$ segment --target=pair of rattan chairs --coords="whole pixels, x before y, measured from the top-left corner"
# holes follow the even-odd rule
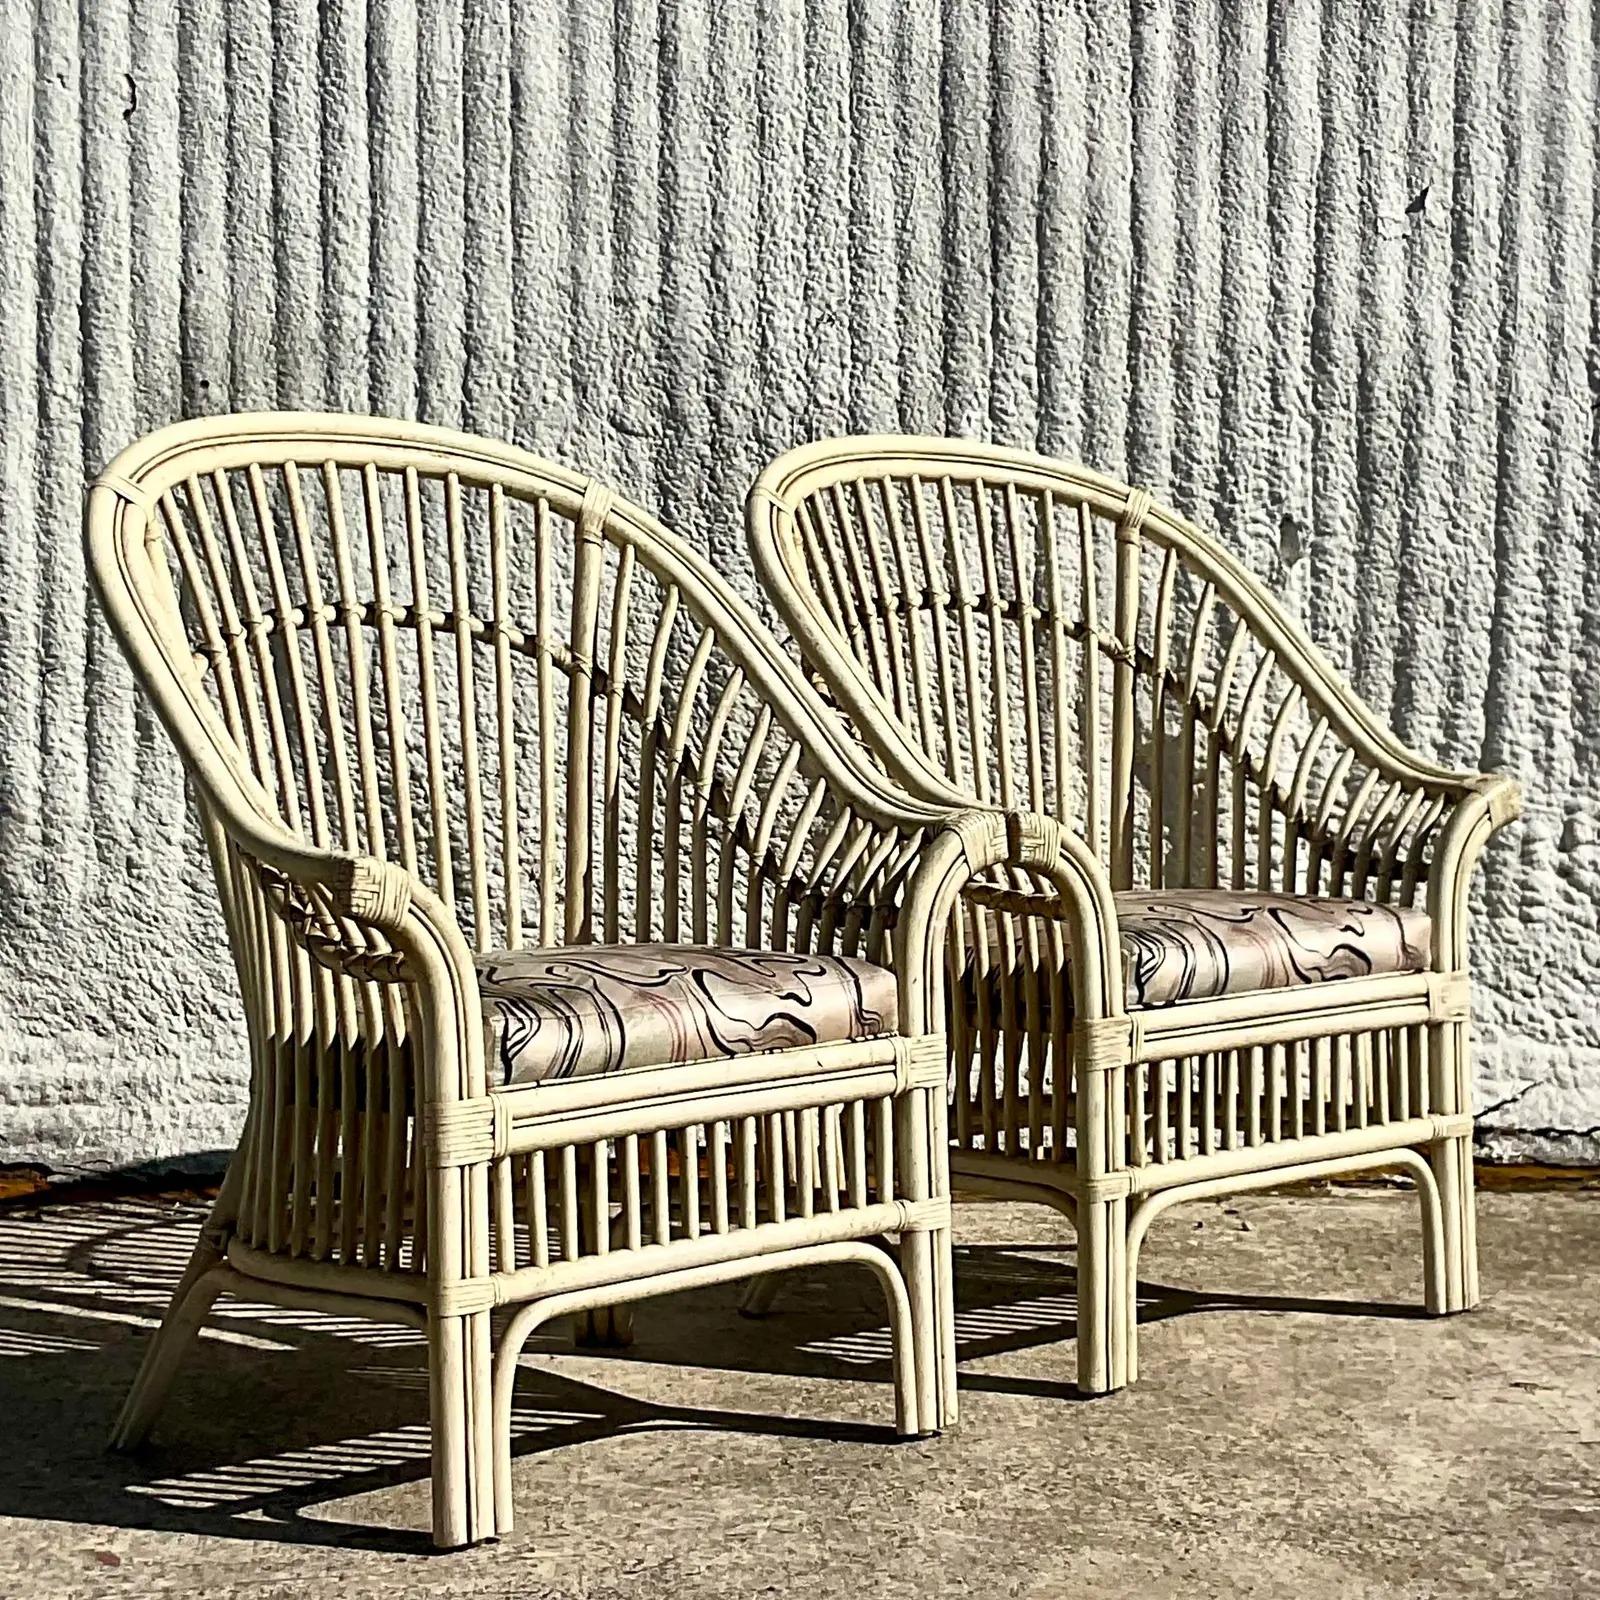
[[[518,1354],[534,1328],[570,1313],[590,1339],[623,1340],[636,1299],[836,1262],[868,1267],[887,1295],[898,1431],[934,1432],[957,1414],[950,1184],[1059,1207],[1077,1228],[1078,1384],[1100,1394],[1134,1378],[1138,1249],[1151,1222],[1173,1202],[1328,1174],[1400,1169],[1422,1195],[1426,1306],[1445,1313],[1476,1302],[1466,963],[1467,878],[1482,844],[1517,808],[1513,784],[1428,765],[1387,733],[1267,594],[1219,546],[1140,492],[1062,463],[960,440],[854,438],[795,451],[762,475],[746,508],[756,568],[793,638],[781,645],[701,554],[599,483],[494,442],[412,424],[323,415],[261,415],[178,424],[129,449],[94,484],[86,514],[91,569],[112,626],[187,766],[223,904],[251,1045],[250,1106],[237,1155],[116,1429],[123,1447],[140,1443],[218,1294],[415,1325],[428,1339],[435,1542],[452,1547],[511,1529],[510,1416]]]

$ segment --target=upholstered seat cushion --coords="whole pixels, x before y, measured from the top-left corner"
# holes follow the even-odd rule
[[[1175,893],[1123,893],[1116,896],[1129,1006],[1151,1007],[1236,993],[1283,988],[1345,978],[1426,970],[1431,954],[1431,925],[1425,910],[1354,900],[1226,890],[1187,890]]]
[[[1128,1007],[1148,1008],[1239,993],[1278,989],[1346,978],[1423,971],[1431,956],[1431,924],[1424,909],[1353,900],[1252,891],[1192,890],[1119,892],[1114,896],[1123,952]],[[990,934],[991,970],[996,943]],[[981,913],[992,930],[992,912]]]
[[[478,957],[478,978],[490,1034],[490,1072],[505,1086],[870,1037],[895,1031],[898,996],[893,972],[859,959],[674,944],[644,944],[493,951]]]

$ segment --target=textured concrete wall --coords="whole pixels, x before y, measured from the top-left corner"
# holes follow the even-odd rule
[[[1499,1149],[1600,1156],[1600,1009],[1592,979],[1600,888],[1600,257],[1596,257],[1596,20],[1585,3],[1119,0],[811,0],[0,0],[0,1159],[131,1161],[228,1143],[242,1102],[242,1065],[219,928],[174,766],[86,600],[77,532],[82,473],[141,430],[183,414],[263,404],[365,408],[475,426],[604,471],[748,574],[736,512],[743,484],[766,455],[818,431],[877,428],[975,432],[1071,454],[1150,483],[1244,552],[1411,741],[1450,760],[1516,769],[1529,786],[1528,820],[1492,853],[1478,889],[1480,1088]]]

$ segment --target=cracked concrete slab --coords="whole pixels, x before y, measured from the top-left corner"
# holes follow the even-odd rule
[[[1039,1208],[968,1204],[958,1209],[962,1424],[942,1440],[891,1443],[884,1324],[873,1286],[844,1269],[792,1279],[769,1320],[741,1320],[732,1289],[660,1301],[640,1315],[638,1344],[626,1354],[574,1353],[558,1327],[529,1346],[515,1404],[517,1533],[495,1546],[443,1556],[427,1553],[425,1386],[421,1347],[408,1331],[233,1305],[193,1358],[147,1455],[109,1458],[99,1446],[198,1221],[194,1206],[129,1201],[47,1207],[0,1216],[0,1593],[51,1595],[344,1595],[743,1596],[1283,1596],[1296,1600],[1585,1595],[1600,1586],[1600,1338],[1592,1292],[1600,1261],[1600,1194],[1485,1193],[1481,1201],[1484,1307],[1447,1321],[1422,1316],[1416,1202],[1401,1190],[1244,1198],[1180,1209],[1158,1226],[1144,1255],[1141,1383],[1122,1395],[1088,1403],[1075,1397],[1070,1233]]]

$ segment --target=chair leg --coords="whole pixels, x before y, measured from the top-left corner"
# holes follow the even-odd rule
[[[931,1231],[906,1232],[901,1236],[900,1265],[909,1303],[912,1364],[915,1384],[916,1424],[901,1431],[917,1434],[935,1433],[941,1425],[940,1393],[942,1372],[935,1267]]]
[[[1428,1308],[1448,1314],[1470,1309],[1480,1304],[1475,1217],[1474,1156],[1470,1134],[1437,1141],[1428,1154],[1438,1188],[1442,1221],[1444,1304]]]
[[[635,1334],[634,1308],[631,1303],[616,1306],[600,1307],[578,1314],[573,1320],[573,1339],[576,1347],[589,1349],[624,1349],[633,1346]],[[593,1186],[585,1170],[579,1209],[580,1250],[585,1255],[598,1253],[600,1229],[605,1228],[612,1249],[622,1247],[621,1218],[600,1217],[596,1209]]]
[[[1135,1331],[1129,1326],[1130,1298],[1127,1265],[1127,1203],[1125,1197],[1093,1202],[1083,1197],[1078,1206],[1077,1251],[1077,1301],[1078,1390],[1087,1395],[1102,1395],[1122,1388],[1128,1383],[1129,1347]]]
[[[749,1318],[760,1318],[769,1314],[774,1306],[779,1288],[780,1274],[771,1273],[750,1280],[741,1298],[738,1308],[740,1315]]]
[[[939,1413],[934,1424],[941,1429],[954,1427],[959,1420],[958,1357],[953,1251],[954,1230],[953,1224],[934,1233],[931,1246],[934,1258],[935,1306],[939,1378],[938,1391]],[[942,1091],[930,1096],[935,1193],[951,1196],[948,1102]]]
[[[220,1252],[202,1240],[145,1354],[139,1371],[127,1396],[109,1440],[110,1449],[130,1452],[144,1444],[167,1397],[180,1364],[196,1340],[200,1328],[219,1293],[221,1282],[211,1276],[211,1270],[220,1261]]]
[[[488,1311],[464,1316],[436,1316],[429,1320],[429,1339],[432,1452],[433,1543],[443,1550],[489,1540],[496,1535],[494,1476],[494,1416],[491,1329]]]
[[[900,1232],[899,1265],[908,1298],[916,1391],[916,1433],[932,1433],[940,1427],[942,1412],[940,1401],[945,1369],[941,1324],[942,1311],[936,1240],[948,1247],[948,1228],[929,1228],[925,1222]],[[896,1106],[896,1137],[901,1163],[898,1179],[907,1200],[915,1207],[930,1199],[941,1170],[932,1145],[932,1134],[939,1124],[931,1109],[932,1095],[920,1088],[901,1097]]]
[[[183,1361],[220,1290],[220,1283],[211,1282],[207,1276],[225,1260],[228,1237],[237,1213],[237,1201],[241,1178],[241,1162],[236,1155],[229,1166],[189,1260],[179,1280],[160,1325],[150,1343],[108,1441],[109,1449],[124,1451],[135,1450],[145,1442]]]
[[[956,1326],[953,1257],[953,1231],[947,1229],[934,1236],[936,1286],[937,1290],[936,1307],[939,1369],[940,1373],[938,1428],[953,1428],[959,1420],[958,1353]]]
[[[581,1314],[575,1320],[573,1337],[576,1347],[589,1349],[626,1349],[635,1342],[635,1320],[632,1306],[623,1305],[598,1308]]]

